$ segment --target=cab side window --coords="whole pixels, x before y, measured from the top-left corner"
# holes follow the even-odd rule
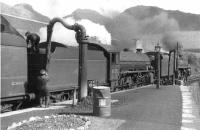
[[[1,32],[4,32],[5,28],[5,25],[1,24]]]

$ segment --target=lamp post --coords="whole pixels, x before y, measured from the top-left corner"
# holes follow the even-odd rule
[[[160,47],[159,42],[155,47],[156,56],[157,58],[156,57],[157,61],[157,79],[156,88],[159,89],[160,85],[160,55],[161,45]]]

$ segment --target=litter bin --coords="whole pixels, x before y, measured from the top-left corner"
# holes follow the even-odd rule
[[[106,117],[110,116],[111,114],[111,99],[110,88],[105,86],[95,86],[97,87],[93,87],[93,113],[95,116]]]

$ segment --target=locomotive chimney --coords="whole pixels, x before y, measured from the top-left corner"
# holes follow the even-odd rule
[[[143,49],[141,40],[137,40],[136,43],[136,53],[142,53],[142,51]]]

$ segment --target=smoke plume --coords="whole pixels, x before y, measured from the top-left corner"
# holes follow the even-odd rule
[[[178,46],[180,49],[183,48],[182,42],[181,44],[177,36],[172,32],[168,32],[168,33],[163,34],[162,40],[162,44],[165,50],[169,51],[175,49],[176,49],[177,45],[178,42]]]
[[[169,51],[175,49],[177,44],[177,40],[175,36],[168,32],[168,33],[163,34],[162,41],[163,46],[165,49]]]
[[[111,44],[111,36],[110,34],[103,25],[97,24],[85,19],[82,19],[78,21],[75,21],[73,17],[69,17],[63,20],[71,25],[77,23],[84,26],[86,29],[86,35],[90,36],[91,37],[95,37],[103,44]],[[54,26],[53,30],[52,41],[54,41],[62,43],[69,46],[78,46],[78,44],[75,38],[75,32],[71,30],[69,30],[64,27],[60,23],[56,23]],[[43,28],[41,28],[39,32],[40,32],[41,40],[42,41],[46,41],[47,35],[47,28],[45,27]]]
[[[173,31],[177,31],[179,30],[179,26],[178,22],[174,19],[168,17],[168,14],[164,12],[161,12],[157,15],[152,16],[154,17],[149,17],[142,19],[138,19],[134,17],[134,16],[127,13],[124,13],[114,18],[108,26],[108,31],[110,31],[112,35],[112,38],[118,39],[122,42],[120,43],[118,43],[117,46],[122,49],[127,48],[131,48],[135,47],[135,42],[133,39],[142,39],[144,35],[163,34]]]

